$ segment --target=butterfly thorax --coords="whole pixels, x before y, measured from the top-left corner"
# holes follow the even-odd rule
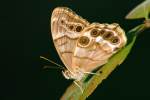
[[[84,71],[82,69],[78,68],[73,72],[72,72],[67,69],[66,69],[63,71],[62,72],[65,78],[68,79],[73,79],[79,81],[84,77]]]

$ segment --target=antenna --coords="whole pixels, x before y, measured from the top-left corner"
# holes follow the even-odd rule
[[[62,70],[66,68],[62,67],[64,68],[61,67],[51,66],[46,65],[42,68],[45,69],[49,69],[47,68],[56,69],[62,69]]]
[[[45,60],[59,67],[60,67],[60,69],[65,69],[63,66],[58,64],[51,60],[46,58],[47,57],[40,56],[40,58]],[[44,66],[44,68],[53,68],[58,69],[57,67],[51,66]]]

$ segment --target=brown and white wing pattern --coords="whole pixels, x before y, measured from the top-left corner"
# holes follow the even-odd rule
[[[71,78],[79,81],[80,80],[84,77],[84,73],[93,71],[96,68],[105,64],[111,56],[124,46],[125,46],[127,40],[125,34],[123,30],[119,25],[115,23],[111,24],[105,24],[93,23],[91,24],[87,21],[76,14],[71,10],[69,8],[63,7],[58,7],[56,8],[55,8],[52,14],[51,21],[51,30],[54,43],[54,44],[59,55],[61,59],[65,65],[67,69],[63,73],[66,78],[69,79]]]
[[[73,69],[71,65],[72,65],[72,56],[74,52],[74,50],[76,46],[77,39],[81,36],[81,34],[85,27],[86,27],[90,24],[88,22],[76,14],[71,10],[69,8],[63,7],[58,7],[56,8],[55,8],[52,14],[51,21],[51,30],[54,43],[54,44],[59,55],[61,59],[69,71],[72,71]]]
[[[106,63],[110,57],[126,44],[126,37],[124,32],[120,27],[119,25],[115,23],[113,24],[104,24],[94,23],[90,25],[82,32],[82,36],[80,36],[77,42],[77,45],[74,51],[74,54],[72,62],[73,65],[72,66],[79,68],[77,69],[82,69],[83,72],[90,72],[100,66]]]

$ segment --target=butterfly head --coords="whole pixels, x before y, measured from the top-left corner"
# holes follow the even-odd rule
[[[84,77],[84,71],[78,67],[75,67],[77,68],[73,71],[75,72],[72,72],[67,69],[63,71],[62,72],[65,78],[68,79],[73,79],[79,81]]]

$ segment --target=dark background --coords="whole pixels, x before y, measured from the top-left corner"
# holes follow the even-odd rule
[[[132,28],[142,23],[144,19],[136,20],[127,20],[124,18],[128,12],[132,9],[144,0],[50,0],[48,1],[38,0],[31,1],[17,2],[14,4],[6,1],[5,4],[10,7],[4,10],[0,16],[2,20],[0,22],[2,26],[5,26],[5,28],[2,27],[2,33],[8,32],[11,35],[5,34],[3,35],[8,38],[2,40],[6,41],[1,49],[8,53],[3,53],[5,62],[1,61],[3,66],[1,70],[2,75],[1,82],[2,83],[0,88],[1,92],[0,97],[4,100],[8,99],[11,100],[15,99],[24,100],[58,100],[72,81],[66,79],[61,75],[61,70],[49,69],[43,69],[43,65],[53,65],[43,60],[40,60],[39,57],[41,55],[46,57],[62,65],[63,65],[59,58],[55,49],[52,41],[50,28],[50,24],[49,24],[52,11],[55,7],[60,6],[65,6],[70,8],[78,14],[90,22],[111,23],[115,22],[120,24],[120,25],[126,32]],[[103,99],[106,100],[115,99],[119,100],[126,99],[140,99],[145,100],[149,98],[150,100],[150,66],[149,62],[150,52],[150,44],[149,46],[150,41],[149,37],[150,35],[150,31],[146,30],[138,37],[136,42],[131,52],[123,64],[122,64],[114,70],[110,76],[105,80],[101,84],[87,100],[99,100]],[[9,20],[8,17],[12,17]]]

